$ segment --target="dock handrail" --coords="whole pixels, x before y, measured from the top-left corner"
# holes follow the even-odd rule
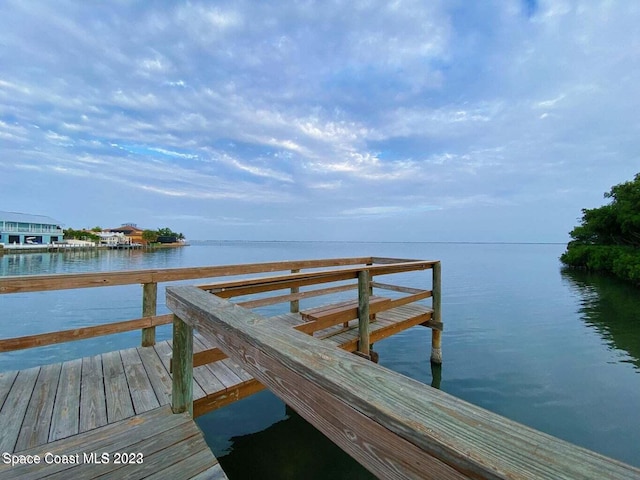
[[[137,284],[143,285],[141,318],[7,339],[0,339],[0,352],[13,351],[141,329],[142,333],[141,346],[155,345],[155,327],[173,322],[171,314],[157,315],[157,283],[173,281],[279,272],[286,272],[277,275],[246,277],[239,280],[229,280],[199,286],[206,290],[228,298],[289,289],[290,294],[240,301],[240,305],[253,308],[260,306],[289,302],[291,312],[299,311],[299,300],[358,288],[357,283],[313,290],[300,291],[300,287],[356,279],[364,268],[373,276],[427,269],[433,269],[433,290],[415,289],[372,283],[370,288],[392,289],[409,295],[390,304],[389,308],[433,296],[434,314],[428,325],[432,328],[432,349],[434,361],[438,361],[441,325],[440,314],[440,296],[439,261],[433,261],[371,257],[284,261],[234,265],[69,274],[14,276],[0,277],[0,294],[7,294]],[[207,351],[198,353],[196,360],[200,364],[220,357],[220,351]]]
[[[524,426],[358,357],[329,346],[315,338],[271,322],[257,314],[193,286],[167,287],[167,304],[174,314],[174,353],[173,408],[175,412],[189,410],[191,401],[192,349],[193,329],[218,344],[224,352],[371,472],[381,478],[500,479],[640,479],[640,470]]]

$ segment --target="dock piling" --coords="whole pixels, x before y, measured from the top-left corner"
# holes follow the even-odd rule
[[[193,327],[186,323],[178,316],[174,314],[173,327],[173,367],[172,390],[172,411],[175,413],[181,413],[188,412],[193,417]]]
[[[157,311],[157,282],[143,283],[143,307],[142,316],[145,317],[155,316]],[[154,326],[142,329],[142,333],[141,346],[146,347],[155,345],[156,330]]]
[[[441,265],[439,261],[432,266],[432,290],[433,312],[432,318],[434,322],[442,323],[441,306]],[[431,363],[442,364],[441,335],[442,331],[432,327],[432,338]]]
[[[361,270],[358,275],[358,325],[359,329],[358,350],[362,355],[369,358],[370,346],[369,323],[369,315],[370,280],[370,274],[368,270]]]

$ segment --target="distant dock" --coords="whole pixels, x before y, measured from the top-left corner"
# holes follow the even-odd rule
[[[122,250],[150,250],[168,248],[177,248],[190,245],[184,241],[180,243],[160,244],[150,244],[146,245],[140,244],[97,245],[85,245],[58,243],[54,244],[18,244],[0,245],[0,255],[4,254],[25,253],[58,253],[84,251]]]

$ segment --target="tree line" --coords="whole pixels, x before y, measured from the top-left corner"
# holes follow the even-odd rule
[[[640,172],[632,180],[614,186],[603,196],[609,200],[608,204],[592,209],[582,209],[581,223],[570,232],[571,240],[568,244],[566,252],[561,255],[561,261],[568,266],[582,268],[592,271],[608,272],[640,286]]]

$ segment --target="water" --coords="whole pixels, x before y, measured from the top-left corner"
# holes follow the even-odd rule
[[[384,256],[442,260],[443,273],[443,367],[435,383],[429,363],[430,330],[416,327],[376,344],[382,365],[428,384],[439,383],[442,390],[529,426],[639,467],[640,461],[640,290],[606,277],[562,270],[558,258],[565,246],[556,245],[276,242],[220,242],[152,252],[123,251],[9,255],[0,258],[0,275],[52,273],[193,266],[349,256]],[[210,445],[231,478],[371,478],[364,470],[267,391],[197,419]],[[129,286],[0,296],[0,336],[4,338],[138,317],[141,312],[141,286]],[[0,370],[16,369],[140,344],[140,332],[131,333],[42,348],[35,351],[0,354]],[[408,284],[418,286],[426,277],[416,271]],[[159,313],[166,313],[163,288],[159,292]],[[157,331],[160,339],[170,336],[167,326]]]

